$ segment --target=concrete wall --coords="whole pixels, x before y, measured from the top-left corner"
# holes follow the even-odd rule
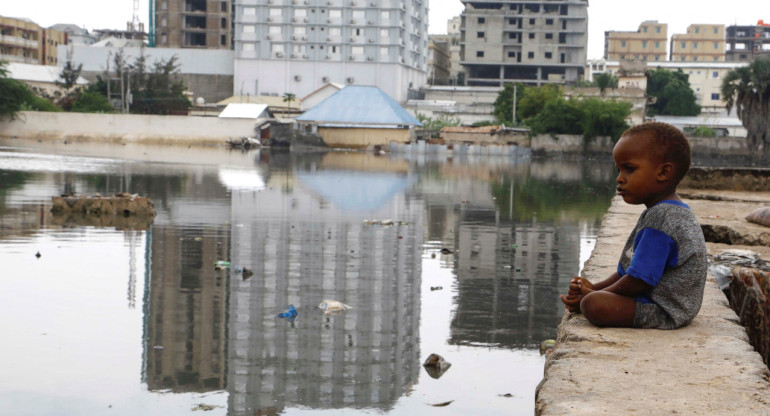
[[[378,145],[385,147],[391,142],[408,142],[410,138],[409,130],[405,129],[382,129],[360,128],[327,128],[319,127],[318,132],[329,147],[344,148],[363,148]]]
[[[538,135],[532,137],[531,148],[533,152],[558,153],[581,153],[585,150],[592,152],[608,153],[612,151],[614,145],[611,138],[607,136],[595,138],[589,141],[587,147],[584,147],[584,138],[580,135]]]
[[[749,148],[746,137],[716,137],[712,138],[702,137],[688,137],[691,145],[693,154],[718,154],[726,156],[730,155],[749,156],[754,154],[754,151]]]
[[[247,119],[221,119],[213,117],[135,115],[129,114],[93,114],[73,113],[21,112],[17,120],[0,122],[0,136],[50,140],[86,141],[90,140],[147,143],[218,144],[230,138],[253,136],[256,121]]]

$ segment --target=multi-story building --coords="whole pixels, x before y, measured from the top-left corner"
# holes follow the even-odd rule
[[[724,61],[725,38],[724,25],[716,24],[695,24],[688,26],[686,34],[673,34],[671,40],[671,61],[711,62]]]
[[[726,32],[726,50],[725,54],[726,60],[730,62],[749,61],[759,57],[770,57],[770,24],[760,19],[756,25],[732,25],[727,27]]]
[[[605,45],[604,58],[613,61],[627,59],[640,59],[650,61],[667,61],[667,24],[658,23],[657,21],[643,21],[636,32],[626,31],[609,31],[605,32]]]
[[[461,36],[461,46],[462,64],[466,70],[467,86],[500,86],[507,82],[520,82],[537,85],[544,83],[567,83],[577,81],[582,73],[586,59],[587,27],[587,1],[565,1],[533,3],[524,1],[499,1],[479,2],[463,1],[465,9],[462,15]]]
[[[13,18],[0,16],[0,60],[29,64],[57,65],[57,46],[67,44],[67,34],[56,30],[43,28],[28,19]]]
[[[377,0],[234,0],[235,95],[281,95],[288,92],[303,97],[329,82],[377,86],[399,102],[405,102],[409,90],[417,90],[426,83],[428,62],[427,1]]]
[[[49,28],[67,34],[67,43],[74,45],[90,45],[95,43],[98,41],[98,37],[94,34],[90,34],[88,30],[73,24],[59,24],[55,24]]]
[[[232,21],[231,0],[151,0],[150,6],[154,11],[154,20],[151,25],[150,36],[150,45],[158,47],[171,48],[231,49],[231,33]]]
[[[451,83],[450,74],[450,65],[449,42],[444,35],[431,35],[429,39],[428,48],[428,83],[432,85],[446,85]]]
[[[680,61],[664,62],[648,62],[646,64],[647,71],[661,68],[673,71],[681,70],[689,76],[688,80],[691,87],[701,108],[701,113],[720,114],[725,112],[725,107],[721,94],[721,84],[727,73],[739,67],[747,65],[747,63],[727,62],[684,62]],[[586,72],[592,76],[605,72],[614,75],[618,75],[621,69],[621,62],[615,61],[596,60],[588,63]],[[592,79],[587,76],[588,80]]]

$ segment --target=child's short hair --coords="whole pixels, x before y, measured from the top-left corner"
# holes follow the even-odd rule
[[[674,177],[677,184],[683,179],[691,165],[691,149],[689,141],[683,133],[678,129],[670,124],[659,122],[646,122],[627,129],[621,136],[642,135],[649,137],[655,145],[654,154],[659,157],[661,161],[674,163],[676,175]]]

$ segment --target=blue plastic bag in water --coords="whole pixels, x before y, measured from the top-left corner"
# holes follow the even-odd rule
[[[290,304],[288,308],[285,312],[278,314],[277,316],[281,318],[288,318],[289,322],[293,322],[297,315],[297,312],[293,304]]]

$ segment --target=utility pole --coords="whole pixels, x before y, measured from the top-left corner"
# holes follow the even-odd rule
[[[517,91],[517,86],[514,82],[513,88],[513,92],[512,111],[512,124],[514,125],[518,124],[516,122],[516,111]]]

